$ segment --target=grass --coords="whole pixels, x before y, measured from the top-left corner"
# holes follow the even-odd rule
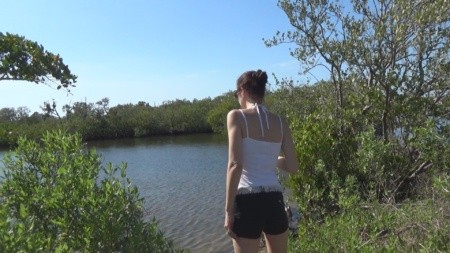
[[[417,201],[407,201],[400,204],[360,203],[353,208],[349,208],[336,215],[325,218],[322,222],[302,220],[299,225],[299,237],[290,239],[290,252],[450,252],[450,193],[443,187],[439,192],[435,192],[430,198]]]

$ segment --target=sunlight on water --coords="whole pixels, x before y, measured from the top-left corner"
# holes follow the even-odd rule
[[[164,137],[139,140],[132,144],[127,141],[106,141],[89,143],[91,147],[95,147],[105,162],[111,162],[117,164],[125,161],[128,165],[127,174],[138,187],[141,195],[146,201],[146,218],[151,220],[154,216],[158,221],[160,229],[164,231],[165,235],[172,239],[178,247],[188,249],[192,252],[232,252],[231,240],[225,235],[223,227],[223,220],[225,181],[227,151],[226,142],[214,139],[210,136],[197,136],[185,137]]]

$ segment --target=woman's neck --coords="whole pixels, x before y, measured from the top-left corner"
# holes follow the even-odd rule
[[[246,107],[242,109],[251,109],[256,107],[254,106],[261,105],[263,104],[260,102],[256,102],[252,100],[248,100],[247,102],[246,100],[245,106]]]

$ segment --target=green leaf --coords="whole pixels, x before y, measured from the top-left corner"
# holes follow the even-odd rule
[[[19,212],[20,218],[25,219],[28,215],[28,211],[26,207],[23,203],[20,203]]]

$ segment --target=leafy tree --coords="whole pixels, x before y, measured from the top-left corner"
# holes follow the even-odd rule
[[[225,94],[214,99],[214,103],[216,106],[211,110],[209,112],[207,116],[208,123],[210,124],[214,132],[222,134],[226,134],[226,117],[228,112],[232,109],[238,108],[238,104],[232,92],[229,92]]]
[[[16,117],[16,113],[14,108],[3,108],[1,109],[0,110],[0,121],[14,121]]]
[[[22,36],[8,33],[4,34],[0,32],[0,81],[9,80],[19,80],[40,83],[45,83],[59,81],[57,88],[65,87],[68,91],[70,87],[74,87],[74,83],[76,82],[77,76],[73,75],[66,64],[64,64],[63,60],[58,54],[54,54],[45,50],[44,47],[36,42],[31,41]]]
[[[333,87],[330,81],[322,81],[312,85],[293,85],[293,83],[285,83],[285,81],[281,81],[277,90],[268,94],[265,99],[265,103],[273,110],[283,115],[301,117],[305,117],[315,112],[320,111],[325,112],[323,111],[332,112],[333,110]]]
[[[48,101],[43,103],[45,104],[42,106],[41,107],[41,111],[42,109],[45,118],[50,118],[55,116],[59,119],[61,119],[61,117],[58,112],[57,110],[57,106],[55,100],[53,100],[52,103],[48,102]]]
[[[16,119],[19,120],[24,120],[28,118],[29,116],[30,110],[26,107],[18,107],[16,110]]]
[[[80,102],[76,102],[70,107],[66,105],[65,108],[64,106],[66,112],[69,117],[75,117],[83,119],[83,120],[93,116],[94,114],[94,104],[92,103]]]
[[[108,121],[110,125],[114,132],[115,137],[134,137],[134,129],[136,126],[136,122],[139,121],[137,115],[135,106],[131,104],[127,104],[123,105],[118,105],[110,109],[108,116]]]
[[[423,197],[432,190],[431,183],[433,177],[447,177],[449,165],[448,127],[450,120],[448,110],[450,71],[450,21],[448,17],[450,6],[444,0],[431,2],[398,0],[352,1],[344,7],[339,1],[307,0],[280,0],[279,5],[287,15],[292,26],[293,31],[279,32],[271,39],[265,41],[269,47],[285,43],[295,44],[290,54],[301,62],[305,72],[321,66],[330,76],[330,80],[310,89],[297,89],[288,83],[279,94],[287,99],[278,103],[291,115],[290,120],[302,172],[292,177],[291,186],[305,217],[316,220],[341,211],[347,198],[363,201],[377,201],[392,203]],[[331,87],[333,96],[328,95]]]
[[[18,107],[17,109],[11,108],[4,108],[0,109],[0,121],[7,121],[11,122],[14,121],[18,121],[27,119],[30,111],[29,110],[27,107]]]
[[[104,168],[101,164],[101,159],[95,152],[86,150],[79,135],[72,135],[59,132],[52,132],[44,135],[41,142],[21,138],[15,152],[7,154],[4,160],[4,177],[0,183],[0,252],[176,252],[174,248],[158,229],[154,221],[143,221],[143,200],[139,195],[138,190],[126,176],[126,165],[116,166],[109,164]]]
[[[108,114],[109,110],[109,98],[106,98],[106,97],[102,99],[101,100],[96,102],[97,108],[95,110],[96,114],[98,117],[105,116]]]
[[[271,39],[265,41],[268,46],[274,46],[283,43],[292,43],[297,46],[290,53],[302,63],[305,72],[320,66],[328,70],[335,90],[335,101],[337,112],[347,107],[349,103],[349,89],[355,89],[362,105],[371,107],[377,118],[373,119],[374,124],[380,124],[381,134],[385,141],[400,128],[404,131],[404,137],[409,135],[413,126],[418,122],[423,122],[425,117],[444,117],[448,120],[449,116],[445,114],[448,108],[442,107],[443,100],[449,95],[450,89],[450,22],[449,18],[450,5],[444,0],[430,2],[403,0],[351,1],[345,8],[340,1],[306,0],[280,0],[279,5],[287,15],[294,31],[280,32]]]

